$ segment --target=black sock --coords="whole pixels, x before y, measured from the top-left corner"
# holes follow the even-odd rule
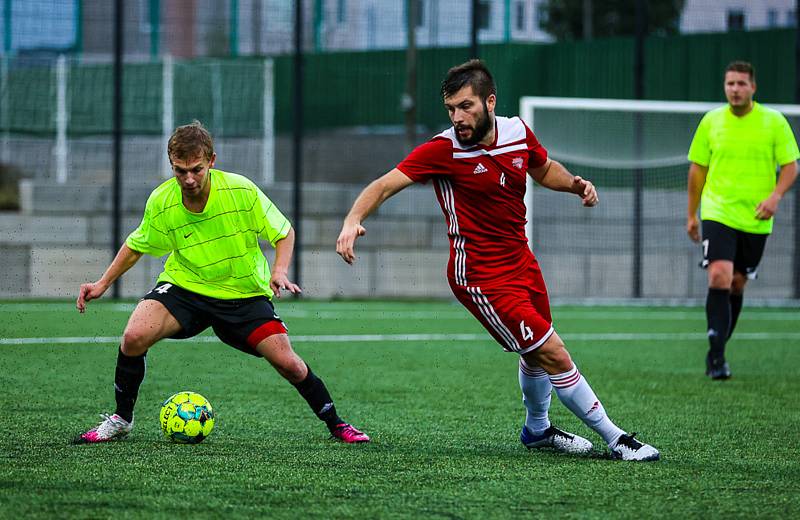
[[[712,357],[717,358],[724,357],[725,345],[730,327],[731,321],[730,291],[726,289],[709,288],[707,297],[706,310],[710,351]]]
[[[731,293],[729,298],[731,311],[731,321],[728,336],[729,339],[732,335],[738,320],[743,304],[743,293],[739,294]]]
[[[300,394],[308,403],[312,410],[319,419],[325,422],[331,432],[336,426],[344,421],[338,416],[332,399],[323,381],[315,375],[308,366],[308,372],[307,376],[303,381],[293,384]]]
[[[138,356],[128,356],[122,353],[121,348],[118,355],[115,377],[115,387],[116,409],[115,413],[130,423],[133,417],[133,410],[138,394],[139,388],[144,378],[146,369],[146,354]]]

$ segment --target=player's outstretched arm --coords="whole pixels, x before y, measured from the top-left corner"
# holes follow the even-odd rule
[[[687,216],[687,224],[686,228],[688,236],[695,242],[700,242],[700,224],[697,215],[697,211],[700,204],[701,195],[706,179],[708,171],[708,167],[692,162],[690,165],[688,175],[688,193]]]
[[[100,279],[95,282],[83,284],[80,287],[76,305],[79,312],[83,313],[88,302],[94,299],[100,298],[112,283],[133,266],[143,254],[129,248],[126,244],[123,244],[114,259]]]
[[[795,181],[798,175],[796,160],[792,162],[781,166],[777,182],[775,188],[769,197],[760,203],[756,209],[756,218],[760,220],[766,220],[773,217],[777,211],[778,205],[780,201]]]
[[[300,286],[288,280],[288,272],[294,247],[295,239],[295,233],[293,228],[290,228],[287,236],[275,243],[275,259],[271,271],[271,275],[269,283],[276,297],[281,298],[281,290],[287,290],[293,294],[298,294],[302,292]]]
[[[581,197],[583,205],[589,207],[595,206],[599,202],[599,198],[595,187],[592,182],[579,176],[573,176],[560,162],[548,159],[545,163],[538,167],[529,169],[528,172],[537,183],[549,189],[556,191],[572,193]]]
[[[396,167],[371,183],[358,196],[343,223],[342,229],[336,243],[336,251],[346,263],[351,264],[355,261],[354,247],[356,239],[366,233],[366,229],[362,226],[362,222],[386,200],[414,182]]]

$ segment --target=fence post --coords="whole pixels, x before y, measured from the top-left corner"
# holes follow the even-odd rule
[[[792,196],[794,201],[793,210],[794,240],[793,263],[793,297],[800,300],[800,186],[795,185]],[[800,104],[800,0],[796,0],[795,5],[795,102]]]
[[[58,56],[56,65],[56,141],[54,150],[56,166],[56,179],[59,184],[65,184],[68,178],[68,157],[67,134],[68,115],[67,110],[67,67],[66,58],[63,54]]]
[[[9,58],[7,54],[3,54],[0,58],[0,126],[2,129],[2,142],[0,145],[0,162],[7,164],[10,158],[9,153],[10,123],[9,111],[10,107],[9,98],[8,63]]]
[[[171,177],[172,173],[170,162],[166,152],[169,139],[174,129],[174,68],[173,59],[170,54],[163,55],[162,68],[162,138],[163,146],[162,151],[164,158],[162,164],[162,176],[164,179]]]
[[[262,111],[263,125],[262,146],[262,182],[266,185],[270,185],[275,181],[274,168],[274,141],[275,137],[274,126],[274,89],[273,60],[268,58],[264,60],[263,71],[264,86],[262,91],[263,100]]]

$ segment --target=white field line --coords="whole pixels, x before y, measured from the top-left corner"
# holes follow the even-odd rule
[[[439,321],[443,319],[469,318],[469,314],[464,310],[457,308],[434,311],[423,311],[400,309],[367,309],[350,304],[345,307],[335,303],[335,310],[295,309],[290,306],[277,306],[278,314],[285,318],[341,319],[345,313],[351,318],[375,320],[391,320],[406,319]],[[597,319],[606,321],[613,320],[624,321],[637,320],[660,321],[692,320],[705,321],[705,315],[702,309],[691,311],[667,308],[663,309],[628,311],[618,311],[598,310],[590,308],[569,310],[561,312],[556,308],[555,313],[559,319],[586,318]],[[742,319],[749,321],[797,321],[800,327],[800,310],[762,310],[754,311],[746,309]],[[71,304],[47,303],[35,304],[13,303],[0,305],[0,312],[49,312],[73,308]],[[135,304],[115,303],[117,304],[102,304],[105,311],[129,313],[134,309]]]
[[[353,335],[303,335],[290,337],[294,343],[348,343],[393,341],[398,342],[436,342],[479,341],[492,342],[491,338],[485,334],[375,334]],[[561,336],[566,341],[706,341],[706,334],[702,333],[568,333]],[[76,344],[117,344],[120,338],[116,336],[99,337],[58,337],[0,338],[0,345]],[[737,340],[800,340],[800,332],[782,332],[778,333],[760,332],[739,332],[735,334]],[[188,341],[203,343],[215,343],[219,341],[215,336],[205,335],[192,338]]]

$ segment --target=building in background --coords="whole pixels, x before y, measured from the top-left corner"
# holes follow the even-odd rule
[[[796,0],[761,0],[757,1],[741,0],[686,0],[681,19],[681,33],[720,32],[739,30],[747,30],[770,29],[795,26],[796,13],[795,8]]]
[[[149,59],[165,54],[186,58],[207,56],[272,55],[292,52],[294,44],[294,2],[286,0],[126,0],[124,50],[129,59]],[[3,54],[38,54],[73,53],[86,57],[106,56],[112,52],[113,2],[108,0],[6,0],[0,3],[0,31]],[[398,0],[307,0],[303,3],[305,22],[304,39],[306,50],[317,52],[386,49],[403,49],[406,44],[407,2]],[[682,33],[715,32],[791,27],[795,19],[795,0],[686,0],[679,24]],[[478,0],[479,41],[483,43],[528,42],[551,42],[554,38],[541,28],[548,0]],[[469,44],[470,8],[466,0],[413,0],[416,4],[416,41],[419,48],[465,46]],[[601,8],[600,0],[587,0],[593,10]]]
[[[127,57],[144,59],[165,54],[181,57],[280,54],[291,52],[294,44],[294,2],[283,0],[126,0],[124,50]],[[0,3],[1,32],[4,53],[55,52],[79,53],[87,57],[107,55],[112,52],[113,2],[108,0],[7,0]],[[394,0],[309,0],[304,3],[305,28],[304,39],[307,50],[316,52],[403,48],[406,44],[406,2]],[[484,43],[552,41],[551,37],[540,28],[543,0],[479,0],[478,5],[479,40]],[[421,47],[443,47],[469,45],[470,4],[462,0],[416,0],[417,44]]]

